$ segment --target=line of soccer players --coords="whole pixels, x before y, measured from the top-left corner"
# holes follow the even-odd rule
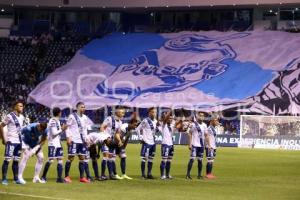
[[[178,132],[187,133],[189,137],[189,143],[190,157],[187,168],[186,178],[191,179],[191,171],[195,158],[198,162],[198,174],[197,178],[202,178],[202,162],[205,151],[206,153],[207,162],[206,169],[206,178],[211,179],[215,178],[212,174],[212,170],[214,159],[216,155],[216,132],[215,128],[218,124],[218,117],[212,117],[208,127],[204,121],[205,117],[204,113],[199,112],[191,119],[175,118],[170,111],[164,112],[158,121],[156,108],[148,108],[148,116],[140,122],[136,113],[132,113],[131,120],[127,123],[123,123],[123,118],[125,115],[125,109],[121,107],[117,107],[113,115],[106,118],[100,128],[100,132],[96,132],[88,133],[93,123],[85,114],[85,106],[83,102],[76,103],[76,111],[70,114],[66,122],[60,122],[62,111],[57,107],[52,109],[52,116],[49,121],[45,118],[40,118],[37,123],[26,124],[23,114],[24,104],[20,101],[16,101],[13,105],[13,111],[7,115],[0,125],[0,138],[5,146],[4,159],[2,166],[2,185],[8,185],[7,173],[10,161],[12,161],[12,169],[15,183],[20,184],[26,184],[23,175],[28,159],[33,156],[37,157],[33,182],[36,183],[46,183],[48,170],[54,161],[57,160],[57,183],[71,183],[70,170],[75,156],[78,156],[79,162],[78,166],[80,177],[80,182],[87,183],[94,181],[89,170],[89,160],[92,160],[92,166],[95,176],[95,180],[103,181],[107,179],[116,180],[126,179],[131,180],[132,178],[126,175],[126,148],[129,138],[134,130],[137,134],[142,145],[141,150],[141,173],[143,179],[154,179],[152,172],[153,160],[155,156],[156,148],[156,139],[157,134],[162,134],[161,155],[162,159],[160,165],[161,179],[173,179],[170,174],[171,164],[174,152],[173,137],[174,133]],[[64,168],[63,165],[63,147],[61,143],[61,134],[66,133],[68,152],[67,160]],[[48,159],[45,163],[41,178],[40,173],[42,169],[44,158],[42,147],[48,138]],[[120,166],[122,175],[117,175],[116,164],[116,156],[120,157]],[[103,158],[101,164],[101,174],[99,174],[98,167],[98,160],[100,156],[100,150],[103,154]],[[4,131],[4,126],[7,126],[7,133],[5,138]],[[108,177],[104,174],[108,168]],[[65,175],[63,178],[63,168],[65,169]]]

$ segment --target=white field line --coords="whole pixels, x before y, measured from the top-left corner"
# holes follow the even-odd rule
[[[46,196],[33,195],[27,194],[18,193],[8,192],[0,191],[0,194],[8,195],[17,196],[30,197],[35,198],[46,199],[61,200],[69,200],[71,199],[59,198],[58,198]]]

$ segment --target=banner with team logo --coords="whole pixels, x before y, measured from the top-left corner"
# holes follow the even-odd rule
[[[277,114],[300,113],[300,92],[299,81],[300,65],[298,65],[300,58],[300,38],[298,33],[291,33],[275,31],[230,32],[202,31],[200,32],[185,32],[165,34],[143,33],[135,33],[127,34],[115,33],[100,39],[94,39],[81,49],[70,62],[54,71],[29,94],[29,101],[39,103],[49,107],[58,106],[62,108],[73,107],[79,101],[85,102],[87,109],[92,110],[105,106],[123,105],[133,107],[140,107],[145,108],[155,106],[175,108],[198,109],[207,111],[222,110],[233,110],[243,112],[252,112],[264,114]]]

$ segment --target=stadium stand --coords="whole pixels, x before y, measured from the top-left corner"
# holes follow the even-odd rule
[[[8,114],[9,107],[9,103],[15,99],[23,99],[26,103],[27,96],[32,89],[50,73],[70,60],[77,50],[81,48],[85,44],[85,40],[72,39],[71,37],[67,38],[54,40],[51,34],[47,34],[43,33],[39,38],[35,37],[31,38],[19,36],[12,36],[9,38],[0,38],[0,73],[3,75],[0,81],[0,111],[2,115]],[[26,105],[25,114],[34,119],[38,117],[49,115],[49,110],[40,105],[32,104]]]

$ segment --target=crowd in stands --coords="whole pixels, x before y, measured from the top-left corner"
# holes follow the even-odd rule
[[[263,136],[267,137],[272,136],[282,137],[283,136],[287,136],[291,137],[300,136],[300,122],[291,120],[290,122],[280,123],[276,123],[274,120],[271,124],[271,119],[270,122],[266,122],[254,120],[249,120],[249,119],[245,121],[243,121],[244,125],[242,133],[244,134],[242,135],[253,136]]]
[[[13,36],[0,39],[0,72],[1,76],[0,83],[0,107],[1,113],[8,112],[10,102],[16,99],[20,99],[26,101],[29,93],[35,86],[46,78],[48,74],[55,70],[57,68],[65,64],[75,55],[76,51],[82,47],[87,42],[85,38],[80,40],[70,37],[55,37],[50,33],[44,33],[40,35],[31,37]],[[43,114],[49,111],[42,106],[33,104],[32,105],[28,105],[26,109],[32,112],[33,117],[38,114]]]

